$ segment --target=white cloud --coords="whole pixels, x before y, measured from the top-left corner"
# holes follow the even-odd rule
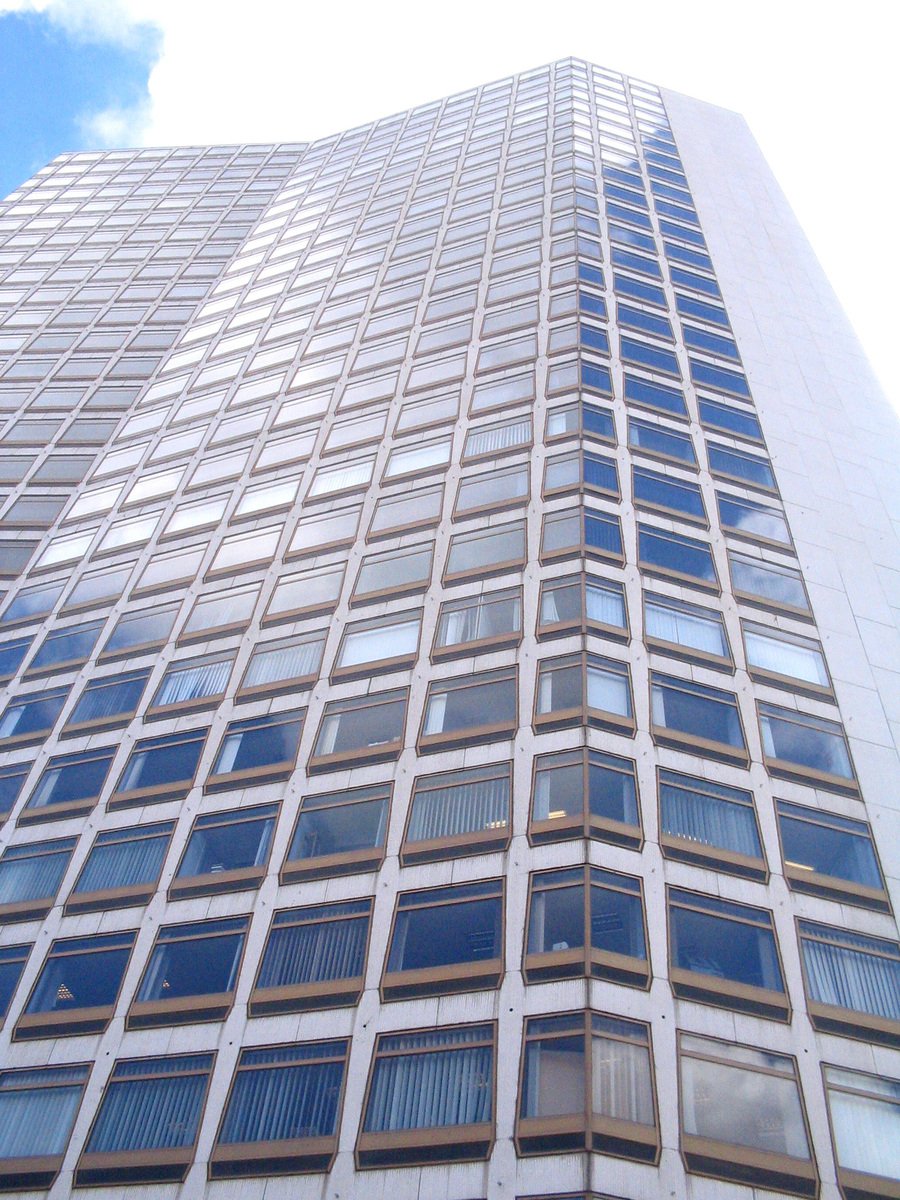
[[[160,53],[149,79],[146,109],[94,115],[92,128],[100,137],[153,144],[309,140],[571,53],[744,112],[888,384],[900,394],[900,372],[895,364],[890,280],[900,275],[900,257],[891,237],[892,147],[896,140],[892,13],[882,0],[857,0],[852,12],[814,0],[761,0],[724,4],[719,0],[643,0],[634,6],[617,0],[558,0],[549,8],[532,0],[442,0],[430,5],[410,0],[346,0],[289,5],[282,0],[253,0],[249,3],[205,0],[0,0],[0,11],[41,11],[75,36],[101,36],[128,45],[148,21],[160,30]]]

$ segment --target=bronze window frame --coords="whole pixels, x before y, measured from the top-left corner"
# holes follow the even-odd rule
[[[279,882],[283,885],[311,879],[361,873],[378,870],[385,858],[387,832],[389,826],[393,784],[389,782],[305,796],[301,798],[291,836],[279,874]],[[362,849],[312,857],[291,859],[290,854],[304,812],[311,809],[343,807],[358,803],[367,803],[380,800],[384,802],[385,808],[380,844]]]
[[[434,753],[458,747],[482,743],[507,740],[513,737],[518,727],[518,668],[513,666],[446,678],[432,679],[428,684],[416,746],[419,754]],[[486,724],[462,726],[454,729],[426,733],[429,716],[429,709],[436,696],[453,692],[462,692],[472,688],[502,686],[511,682],[513,692],[513,711],[510,715]]]
[[[748,804],[736,796],[724,797],[717,790],[718,782],[660,766],[656,766],[660,848],[664,857],[724,873],[736,875],[768,883],[769,873],[754,795],[750,788],[740,788],[730,784],[722,785],[733,792],[742,792],[747,798]],[[750,856],[722,847],[712,846],[694,839],[668,833],[663,827],[661,788],[664,782],[663,773],[669,773],[691,781],[691,790],[730,803],[743,804],[752,814],[757,840],[762,856]],[[687,784],[673,783],[672,786],[686,788]]]
[[[574,575],[559,576],[542,580],[540,586],[536,635],[539,641],[576,634],[599,636],[623,643],[628,643],[631,637],[627,597],[623,583],[617,580],[599,577],[582,571]],[[545,623],[541,621],[545,595],[551,591],[575,586],[580,591],[580,617],[576,620],[565,620]],[[625,622],[624,626],[616,626],[590,619],[587,610],[587,593],[592,587],[600,591],[613,592],[621,599]]]
[[[287,779],[295,769],[306,722],[306,707],[293,710],[263,713],[251,718],[241,718],[230,721],[225,727],[208,774],[203,784],[204,794],[222,791],[233,790],[277,782]],[[228,739],[242,732],[253,732],[255,728],[263,729],[294,724],[299,723],[295,747],[289,758],[273,760],[253,767],[217,772],[216,767]]]
[[[481,592],[471,597],[465,596],[445,600],[440,607],[435,627],[434,639],[430,655],[431,662],[435,663],[521,645],[523,634],[523,597],[521,585],[490,592]],[[438,642],[445,617],[454,612],[481,608],[509,601],[519,604],[518,630],[513,630],[464,642],[457,642],[442,646]]]
[[[96,835],[87,856],[63,906],[63,915],[70,915],[86,912],[103,911],[147,904],[155,894],[169,848],[175,825],[175,820],[150,823],[145,826],[133,826],[100,830]],[[115,833],[132,834],[134,830],[144,830],[147,838],[165,837],[167,842],[156,878],[143,883],[87,892],[77,892],[76,888],[93,851],[99,845],[116,844]],[[124,837],[120,841],[143,840],[140,836]],[[99,837],[110,834],[100,844]]]
[[[229,892],[259,889],[266,876],[281,806],[280,800],[271,803],[197,814],[194,818],[166,896],[170,901],[204,895],[215,895]],[[210,871],[199,875],[182,876],[180,872],[189,850],[192,837],[200,829],[226,827],[266,820],[272,820],[268,849],[263,862],[250,867],[225,869],[219,872]]]
[[[832,1111],[831,1098],[832,1093],[841,1093],[866,1099],[893,1103],[887,1090],[880,1092],[872,1085],[881,1082],[896,1089],[897,1081],[853,1069],[822,1062],[821,1066],[832,1145],[837,1173],[837,1182],[844,1200],[900,1200],[900,1180],[858,1169],[845,1167],[841,1164],[835,1121]],[[833,1071],[845,1078],[830,1079],[828,1074]],[[846,1076],[856,1076],[860,1082],[856,1085]]]
[[[578,838],[603,841],[637,850],[642,847],[644,839],[641,817],[640,794],[635,761],[588,747],[581,747],[570,750],[536,755],[532,770],[532,801],[529,808],[528,839],[530,844],[535,845]],[[633,781],[637,818],[637,824],[624,823],[614,819],[594,816],[590,809],[590,772],[592,758],[605,769],[616,772]],[[537,820],[533,813],[538,792],[537,783],[539,772],[580,766],[582,782],[582,809],[580,815],[564,815],[555,819]],[[629,764],[632,770],[625,769],[625,764]]]
[[[630,667],[629,662],[607,658],[585,650],[557,658],[538,659],[536,674],[534,711],[532,724],[535,734],[572,725],[580,725],[603,729],[627,737],[633,737],[637,730]],[[541,687],[544,677],[554,671],[566,671],[574,668],[580,669],[581,687],[581,703],[574,708],[539,711]],[[593,666],[602,674],[614,675],[625,680],[630,714],[620,714],[612,711],[590,707],[588,674]]]
[[[775,797],[776,824],[786,883],[791,890],[885,913],[892,912],[890,899],[884,886],[884,875],[870,823],[858,817],[850,818],[821,809],[781,800]],[[872,850],[877,868],[882,880],[882,886],[878,889],[837,876],[829,875],[789,860],[786,853],[781,821],[782,817],[820,827],[827,827],[833,822],[842,822],[845,827],[832,826],[850,837],[857,837],[867,840]],[[849,823],[860,826],[859,832],[846,828]],[[789,804],[792,811],[788,813],[782,810],[782,804]]]
[[[403,866],[494,852],[508,848],[512,833],[512,762],[506,761],[494,764],[417,776],[413,784],[400,851],[400,861]],[[412,841],[410,835],[417,798],[435,791],[443,792],[454,786],[464,786],[469,782],[507,781],[507,820],[501,825],[493,823],[482,831],[471,831],[439,837]]]
[[[750,757],[740,707],[737,695],[711,686],[650,670],[650,704],[651,708],[650,725],[651,737],[656,745],[675,749],[745,767],[750,765]],[[712,702],[732,707],[737,718],[742,743],[740,747],[696,734],[684,732],[656,723],[653,717],[653,690],[657,685],[669,690],[681,690],[691,695],[693,689],[699,688],[707,692],[715,692],[729,700],[707,697]]]
[[[339,769],[345,766],[394,760],[402,753],[408,715],[409,689],[402,687],[384,691],[328,701],[324,707],[307,766],[308,773],[319,773]],[[397,736],[387,741],[370,743],[327,753],[316,753],[322,740],[326,722],[332,717],[348,712],[394,704],[402,704],[402,715]]]
[[[80,1091],[65,1147],[59,1152],[0,1159],[0,1189],[7,1191],[44,1190],[51,1188],[63,1164],[89,1079],[92,1063],[66,1063],[53,1066],[21,1069],[10,1067],[0,1073],[0,1079],[7,1074],[27,1074],[30,1079],[21,1081],[26,1085],[20,1090],[32,1090],[27,1085],[32,1079],[39,1084],[40,1075],[49,1075],[61,1070],[83,1073],[80,1083]],[[60,1079],[53,1083],[45,1084],[41,1090],[77,1086],[79,1081],[75,1079]]]

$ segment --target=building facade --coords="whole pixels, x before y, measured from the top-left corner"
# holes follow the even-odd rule
[[[215,1197],[428,1200],[796,1196],[900,1197],[900,947],[897,924],[900,669],[897,429],[826,283],[740,117],[575,60],[568,60],[310,144],[63,154],[0,206],[0,493],[0,673],[0,1189],[42,1195]]]

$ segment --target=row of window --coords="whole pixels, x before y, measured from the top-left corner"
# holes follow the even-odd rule
[[[526,1018],[520,1061],[514,1140],[519,1155],[589,1151],[651,1164],[659,1161],[661,1140],[649,1026],[640,1022],[589,1010]],[[495,1142],[497,1027],[491,1023],[378,1034],[367,1082],[354,1154],[358,1169],[486,1160]],[[688,1172],[815,1197],[819,1183],[796,1060],[791,1056],[682,1032],[678,1034],[680,1149]],[[336,1157],[351,1040],[341,1039],[243,1048],[233,1071],[207,1166],[210,1179],[329,1171]],[[115,1061],[75,1168],[75,1187],[183,1181],[193,1162],[217,1054],[196,1054]],[[49,1187],[60,1170],[91,1070],[89,1063],[0,1072],[0,1179],[6,1191]],[[840,1183],[846,1196],[894,1196],[900,1173],[900,1083],[826,1064],[822,1069]]]
[[[588,976],[643,989],[650,987],[651,971],[641,879],[595,867],[574,867],[531,873],[522,972],[528,984]],[[398,893],[380,981],[383,1002],[498,988],[504,975],[504,882],[503,878]],[[670,985],[676,997],[781,1021],[791,1021],[791,1007],[771,910],[671,887],[666,890]],[[367,898],[276,911],[247,1002],[251,1017],[357,1004],[364,989],[373,901]],[[809,1019],[818,1031],[896,1045],[900,1032],[900,943],[799,918],[796,923]],[[251,919],[250,914],[160,927],[124,1019],[127,1029],[223,1020],[233,1006]],[[114,1016],[138,930],[54,940],[13,1030],[13,1040],[103,1033]],[[175,899],[217,887],[204,879],[221,868],[223,889],[258,884],[265,867],[272,824],[259,811],[245,810],[241,823],[217,821],[217,813],[200,819],[169,893]],[[6,1009],[28,954],[28,946],[9,946],[0,950],[0,996]],[[229,835],[236,837],[243,867],[228,869],[223,846]],[[38,859],[20,857],[4,860],[34,877]]]

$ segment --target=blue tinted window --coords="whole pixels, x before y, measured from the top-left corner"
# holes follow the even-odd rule
[[[750,399],[750,390],[746,379],[742,374],[696,360],[690,359],[691,380],[698,386],[704,386],[734,394]]]
[[[651,180],[650,186],[651,190],[655,197],[666,197],[680,203],[690,206],[692,205],[692,198],[689,191],[655,180]]]
[[[711,259],[704,253],[677,245],[670,242],[664,242],[665,254],[669,260],[679,261],[692,266],[713,272],[713,265]]]
[[[6,678],[12,676],[21,664],[31,643],[31,637],[23,637],[0,644],[0,678]]]
[[[607,319],[607,310],[605,300],[589,293],[580,292],[579,297],[579,303],[580,311],[585,314],[597,316],[605,320]]]
[[[660,288],[641,280],[616,273],[614,277],[614,288],[617,293],[650,303],[662,308],[667,308],[667,303],[664,291]]]
[[[740,411],[725,405],[700,398],[699,405],[701,423],[731,432],[746,438],[762,441],[762,432],[758,421],[752,413]]]
[[[582,346],[599,352],[605,354],[609,354],[609,339],[605,330],[593,326],[581,324],[580,329],[580,341]]]
[[[664,235],[675,237],[688,242],[694,245],[705,247],[706,243],[702,233],[698,230],[683,227],[661,218],[660,223],[660,229]]]
[[[699,739],[720,743],[744,750],[745,744],[736,698],[732,693],[695,683],[686,679],[673,677],[651,672],[651,719],[653,726]]]
[[[633,474],[635,501],[676,511],[705,522],[706,514],[701,491],[697,485],[667,477],[640,467],[634,467]]]
[[[721,299],[721,292],[715,280],[694,273],[672,265],[670,272],[673,284],[683,286]]]
[[[31,948],[29,944],[0,947],[0,1021],[5,1016]]]
[[[697,462],[692,440],[689,436],[637,420],[629,419],[629,445],[633,448],[675,459],[694,466]]]
[[[708,584],[717,584],[717,577],[710,546],[701,541],[639,524],[638,529],[639,559],[642,565],[652,568],[657,567],[666,571],[695,578]]]
[[[49,634],[39,648],[29,666],[29,670],[49,668],[61,663],[88,659],[96,643],[103,625],[102,620],[83,625],[69,627]]]
[[[606,440],[615,441],[615,428],[612,416],[608,411],[585,403],[582,407],[582,427],[584,432]]]
[[[31,762],[19,764],[19,763],[0,768],[0,817],[11,810],[21,790],[22,786],[31,766]]]
[[[611,183],[607,183],[604,188],[605,193],[607,196],[620,201],[633,204],[643,209],[647,209],[649,206],[643,194],[629,190]]]
[[[654,370],[680,377],[680,371],[677,358],[673,352],[624,336],[621,339],[621,352],[623,360],[630,363],[647,367]]]
[[[0,717],[0,739],[24,737],[44,733],[51,729],[60,713],[68,693],[68,687],[50,690],[45,690],[17,699],[12,699]]]
[[[741,361],[736,344],[732,339],[687,325],[683,325],[683,332],[686,345],[692,348],[703,350],[717,356]]]
[[[615,224],[610,224],[609,231],[611,241],[656,253],[656,245],[653,237]]]
[[[587,547],[621,557],[623,552],[621,528],[617,518],[602,516],[598,514],[585,512],[584,517],[584,540]]]
[[[664,412],[686,417],[687,411],[682,393],[672,388],[625,374],[624,388],[626,401],[644,405]]]
[[[583,456],[583,478],[586,486],[619,495],[619,484],[617,470],[615,461],[601,456],[585,452]]]
[[[711,471],[737,477],[748,482],[770,490],[775,490],[775,479],[768,460],[733,450],[729,448],[708,443],[708,452]]]
[[[656,199],[656,206],[657,212],[694,225],[700,225],[695,213],[689,209],[669,202],[661,199]]]
[[[602,270],[589,264],[578,263],[578,276],[581,281],[600,287],[604,287],[604,278]]]
[[[673,335],[671,323],[667,318],[619,303],[617,309],[618,323],[622,326],[644,331],[669,340],[673,340]]]
[[[618,220],[625,221],[644,229],[652,231],[652,224],[648,216],[643,213],[629,210],[613,203],[607,202],[606,206],[606,210],[608,218]]]
[[[656,260],[624,250],[613,245],[612,252],[612,259],[613,265],[658,279],[662,278],[661,268]]]
[[[613,395],[610,371],[606,367],[582,361],[581,368],[581,382],[584,387],[610,396]]]
[[[724,527],[751,537],[758,537],[789,546],[792,544],[786,521],[783,515],[780,511],[740,498],[717,493],[719,516]]]
[[[726,311],[718,305],[711,304],[677,292],[676,297],[676,306],[679,314],[708,322],[726,328],[730,328],[730,323]]]
[[[602,175],[604,179],[614,181],[632,187],[643,190],[643,181],[640,174],[628,172],[619,168],[606,165],[602,167]]]

